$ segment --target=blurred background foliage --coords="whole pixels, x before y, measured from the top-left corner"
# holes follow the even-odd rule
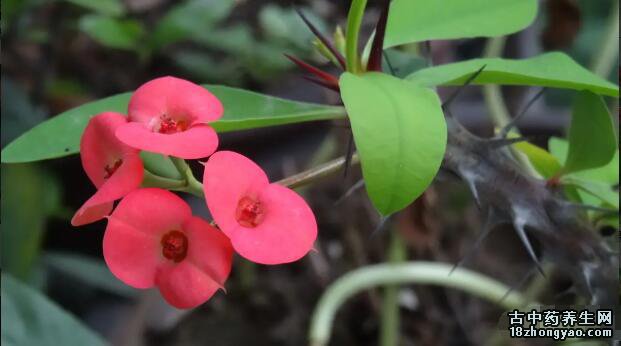
[[[100,247],[104,222],[73,230],[68,220],[92,190],[76,156],[38,163],[2,165],[2,196],[0,252],[2,271],[2,342],[8,345],[41,344],[83,345],[101,342],[100,338],[81,326],[86,323],[109,341],[120,344],[187,345],[209,343],[227,345],[304,345],[308,315],[328,281],[355,267],[383,259],[387,236],[376,242],[368,239],[377,219],[364,194],[358,194],[336,209],[333,204],[360,175],[357,171],[344,183],[338,179],[305,191],[319,218],[324,258],[266,270],[243,261],[236,262],[229,295],[218,296],[189,318],[167,307],[155,296],[128,288],[114,278],[103,264]],[[172,74],[198,82],[236,86],[298,100],[337,103],[337,97],[303,81],[282,53],[290,53],[321,66],[328,63],[314,48],[312,35],[294,11],[296,4],[321,31],[330,35],[343,23],[350,2],[259,0],[3,0],[1,4],[2,58],[1,147],[46,118],[87,101],[133,89],[153,77]],[[535,25],[509,38],[505,55],[509,57],[529,57],[545,50],[564,50],[584,66],[590,67],[604,32],[612,1],[566,0],[544,0]],[[408,231],[405,237],[412,258],[459,259],[460,248],[467,246],[480,225],[474,205],[464,185],[449,182],[433,189],[421,203],[431,210],[426,216],[407,209],[397,224]],[[294,172],[309,164],[307,157],[319,162],[347,145],[346,128],[320,123],[247,131],[224,135],[222,147],[240,150],[260,162],[275,179]],[[481,331],[467,332],[453,310],[459,304],[475,310],[478,320],[490,322],[489,309],[460,296],[428,291],[416,294],[409,287],[400,293],[400,304],[405,313],[406,345],[451,344],[445,338],[480,338]],[[367,317],[377,312],[377,295],[372,292],[352,303],[335,329],[335,345],[374,345],[378,327]],[[550,90],[524,121],[524,134],[542,136],[538,143],[545,144],[550,135],[562,135],[569,112],[568,91]],[[510,244],[483,250],[478,262],[482,271],[514,283],[528,260],[511,245],[517,241],[510,231],[493,241]],[[487,120],[479,91],[469,89],[453,107],[466,125],[481,135],[493,131]],[[485,40],[434,41],[432,57],[437,64],[480,56]],[[427,65],[417,45],[387,51],[398,76],[404,76]],[[522,87],[503,88],[510,109],[519,109],[529,91]],[[60,329],[52,340],[37,339],[37,328]],[[364,25],[367,35],[378,15],[373,1]],[[613,70],[608,79],[617,83],[618,70]],[[63,334],[61,325],[70,326],[74,332]],[[505,255],[504,263],[489,259]],[[428,316],[434,316],[431,327],[425,324]],[[442,337],[433,331],[451,330]],[[203,202],[190,200],[199,209]],[[81,323],[62,310],[69,310]]]

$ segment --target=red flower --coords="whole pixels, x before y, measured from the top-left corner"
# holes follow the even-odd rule
[[[303,257],[312,247],[317,235],[317,226],[313,212],[302,198],[292,190],[277,184],[270,184],[264,171],[252,161],[242,155],[227,150],[214,153],[205,165],[203,184],[208,207],[217,225],[230,239],[235,250],[242,256],[254,262],[265,264],[275,264],[291,262]]]
[[[198,306],[209,299],[218,289],[222,287],[230,272],[232,260],[232,248],[228,239],[218,230],[200,218],[192,216],[190,208],[181,198],[168,191],[155,188],[148,188],[134,191],[125,197],[108,218],[109,222],[104,235],[103,250],[105,260],[112,273],[122,281],[131,286],[143,289],[157,286],[165,299],[172,305],[178,308],[190,308]]]
[[[116,133],[117,137],[123,142],[135,148],[186,159],[194,159],[209,156],[217,149],[218,139],[214,130],[205,123],[219,119],[223,113],[223,108],[219,100],[204,88],[191,82],[173,77],[163,77],[149,81],[137,89],[131,98],[128,109],[128,115],[129,123],[119,128]]]
[[[114,201],[121,198],[140,186],[143,176],[143,166],[138,151],[120,142],[114,135],[117,128],[127,123],[126,118],[121,114],[109,112],[105,112],[91,118],[81,138],[80,151],[82,165],[86,173],[98,190],[76,213],[71,221],[72,225],[77,226],[94,222],[109,214],[112,209]]]

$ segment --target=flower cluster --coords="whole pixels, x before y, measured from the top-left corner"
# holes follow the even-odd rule
[[[108,222],[103,241],[104,258],[112,273],[128,285],[144,289],[156,286],[170,304],[179,308],[190,308],[200,305],[222,288],[231,270],[233,250],[248,260],[263,264],[280,264],[299,260],[311,250],[317,235],[317,225],[312,211],[303,199],[292,190],[274,183],[270,184],[264,171],[250,159],[230,151],[216,151],[218,144],[217,133],[207,124],[223,116],[223,106],[217,98],[201,86],[171,76],[151,80],[136,90],[129,103],[127,118],[120,113],[104,112],[91,118],[82,136],[80,150],[83,169],[98,191],[75,213],[71,222],[75,227],[107,218]],[[139,154],[141,150],[186,159],[210,158],[204,163],[203,190],[214,224],[193,215],[189,206],[173,192],[159,188],[141,188],[144,168]]]

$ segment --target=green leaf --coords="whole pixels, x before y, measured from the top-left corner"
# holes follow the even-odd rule
[[[120,16],[125,13],[125,9],[123,4],[121,0],[99,0],[95,1],[91,0],[65,0],[65,1],[84,8],[90,10],[94,11],[100,14],[112,16]]]
[[[1,326],[1,338],[3,346],[21,346],[26,345],[49,346],[74,346],[90,345],[94,346],[105,345],[103,340],[74,317],[39,292],[18,281],[4,271],[1,275],[2,282],[1,289],[2,302],[1,307],[1,317],[3,322]]]
[[[619,90],[618,86],[607,81],[585,69],[564,53],[552,52],[525,59],[482,58],[436,66],[420,70],[407,77],[411,81],[423,86],[452,85],[462,85],[469,76],[485,65],[485,69],[472,83],[476,84],[526,85],[581,90],[586,89],[595,93],[615,97],[619,97]]]
[[[57,180],[47,172],[34,164],[19,164],[7,166],[3,165],[1,175],[2,192],[1,207],[2,221],[0,225],[0,258],[3,270],[23,280],[29,280],[39,255],[46,224],[46,217],[58,209],[61,199]]]
[[[402,44],[430,40],[501,36],[522,30],[533,22],[537,12],[537,0],[449,0],[435,1],[413,0],[393,0],[391,4],[387,26],[384,47],[390,47]]]
[[[62,113],[40,124],[23,134],[4,148],[1,154],[3,163],[28,162],[67,156],[79,152],[79,144],[82,133],[90,117],[105,111],[110,111],[122,113],[126,112],[131,93],[123,93],[85,104]],[[220,99],[224,106],[224,116],[219,120],[211,124],[218,132],[223,132],[311,121],[342,118],[344,114],[342,107],[327,106],[287,100],[240,89],[214,85],[204,86]]]
[[[533,144],[526,142],[514,143],[514,147],[526,155],[533,166],[545,179],[549,178],[553,176],[561,169],[561,165],[557,159],[557,158],[545,150]]]
[[[152,48],[160,48],[172,43],[191,38],[195,34],[199,34],[212,31],[212,28],[221,20],[228,16],[235,4],[234,0],[190,0],[176,5],[160,20],[154,30],[150,40],[150,44]]]
[[[80,281],[85,284],[101,289],[114,294],[129,298],[136,297],[138,290],[124,284],[113,275],[107,267],[104,261],[91,258],[86,256],[59,252],[48,252],[43,257],[43,261],[48,267],[69,277]]]
[[[563,168],[563,174],[604,166],[609,163],[613,158],[617,149],[617,141],[612,120],[607,107],[603,100],[599,96],[587,91],[579,92],[574,101],[572,112],[572,118],[568,135],[569,143],[569,147],[566,161]]]
[[[595,181],[605,183],[611,186],[619,184],[619,149],[617,149],[611,161],[604,166],[596,168],[567,174],[567,176],[574,176],[581,179],[589,181]],[[551,137],[548,143],[548,147],[551,154],[556,157],[561,164],[565,163],[567,156],[569,145],[567,140],[555,137]]]
[[[144,28],[140,22],[133,20],[127,20],[117,19],[105,16],[97,15],[85,15],[79,19],[79,28],[99,43],[103,45],[111,48],[131,50],[136,50],[139,46],[140,40],[144,33]]]
[[[363,174],[367,191],[375,207],[384,215],[390,214],[404,208],[422,193],[432,181],[438,170],[444,155],[447,137],[446,125],[438,96],[433,91],[385,74],[377,73],[369,73],[362,75],[344,73],[340,79],[341,96],[348,112],[356,144],[361,160]]]
[[[597,182],[584,180],[576,177],[563,177],[561,182],[570,186],[574,186],[579,189],[599,199],[603,202],[614,208],[619,209],[619,192],[614,190],[608,185],[604,183]]]

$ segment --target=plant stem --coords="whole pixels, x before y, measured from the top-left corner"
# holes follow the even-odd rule
[[[398,299],[399,289],[398,285],[389,285],[385,287],[381,313],[380,346],[394,346],[398,345],[399,341],[400,319]],[[406,258],[406,248],[402,238],[397,230],[393,229],[391,233],[391,238],[388,253],[388,262],[393,263],[403,262]]]
[[[312,316],[309,337],[312,346],[324,346],[328,343],[334,318],[339,307],[350,297],[362,291],[378,285],[397,284],[430,284],[456,288],[496,303],[507,309],[514,309],[526,306],[526,300],[516,292],[512,292],[507,295],[509,288],[503,284],[486,276],[463,268],[459,268],[449,275],[454,265],[434,262],[415,261],[401,264],[380,264],[363,267],[350,272],[334,282],[323,294]]]
[[[163,177],[156,175],[145,169],[143,178],[142,187],[155,187],[167,189],[172,190],[183,190],[187,183],[183,180],[172,179]]]
[[[510,121],[510,115],[502,98],[502,94],[500,86],[495,84],[488,84],[483,86],[483,92],[485,101],[493,121],[496,126],[501,128],[507,125]],[[506,37],[504,36],[492,38],[487,40],[484,50],[484,58],[495,58],[501,56],[506,42]]]
[[[358,55],[358,40],[360,28],[366,6],[367,0],[353,0],[348,14],[346,38],[346,67],[347,71],[355,73],[360,72],[360,61]]]
[[[346,158],[343,156],[294,175],[283,179],[277,182],[279,184],[290,188],[294,188],[302,186],[318,180],[322,178],[330,175],[339,171],[345,164]],[[351,159],[351,165],[359,163],[359,156],[355,152]]]
[[[495,127],[501,129],[505,127],[510,123],[511,119],[509,112],[503,99],[501,88],[498,84],[488,84],[483,86],[483,94],[486,105],[489,111],[490,116]],[[501,56],[506,42],[506,36],[502,36],[488,39],[484,49],[484,58],[495,58]],[[522,153],[510,146],[509,150],[518,163],[532,176],[540,178],[541,176],[534,168],[526,156]],[[514,128],[513,133],[519,134],[519,132]]]
[[[605,33],[601,41],[599,48],[592,61],[590,68],[591,71],[600,76],[607,79],[609,76],[611,71],[615,65],[615,63],[618,52],[619,22],[619,0],[615,0],[613,4],[607,24]]]
[[[185,186],[177,190],[186,192],[202,198],[204,197],[203,194],[202,184],[198,181],[197,181],[192,172],[191,169],[185,160],[180,158],[170,156],[170,158],[175,167],[184,179]]]

